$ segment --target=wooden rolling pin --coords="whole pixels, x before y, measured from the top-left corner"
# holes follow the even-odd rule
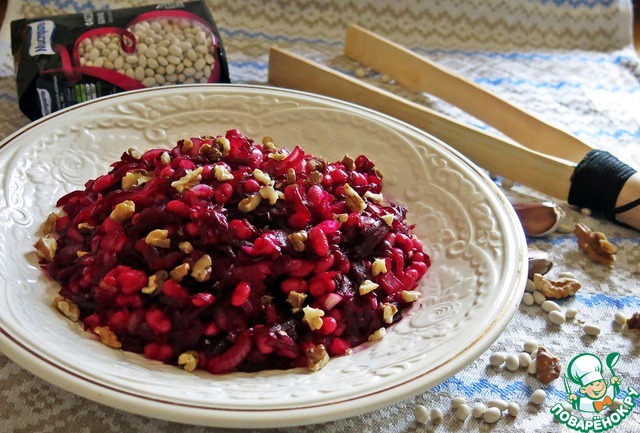
[[[347,33],[345,55],[375,70],[386,74],[408,89],[430,93],[464,110],[514,139],[510,141],[457,121],[440,113],[281,49],[271,48],[269,64],[269,82],[274,85],[321,94],[365,106],[407,122],[439,138],[485,169],[497,173],[549,195],[566,200],[573,205],[602,212],[612,219],[640,230],[640,173],[621,162],[607,152],[595,150],[575,137],[548,124],[479,87],[458,75],[358,26],[349,26]]]

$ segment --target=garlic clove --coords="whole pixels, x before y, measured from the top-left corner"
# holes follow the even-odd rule
[[[558,206],[551,202],[545,202],[541,203],[515,203],[513,206],[520,220],[524,230],[527,235],[535,237],[545,236],[551,234],[557,229],[565,215],[563,210]]]
[[[536,274],[545,275],[552,268],[553,264],[551,260],[550,254],[544,251],[533,248],[528,248],[528,278],[532,280],[535,273]]]

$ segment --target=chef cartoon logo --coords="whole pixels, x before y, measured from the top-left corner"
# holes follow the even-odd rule
[[[574,415],[567,411],[562,404],[558,403],[552,407],[551,412],[557,420],[576,431],[585,432],[600,432],[608,430],[622,422],[633,410],[635,406],[635,399],[639,394],[633,387],[629,387],[625,397],[620,404],[614,405],[614,401],[620,392],[621,384],[620,377],[616,375],[613,369],[620,359],[620,354],[614,352],[606,356],[604,364],[598,356],[590,353],[583,353],[574,357],[570,362],[564,377],[564,384],[568,402],[571,406],[582,414],[589,414],[594,415],[589,419]],[[610,409],[606,416],[599,415],[606,408]],[[579,386],[577,391],[572,389],[571,383]]]

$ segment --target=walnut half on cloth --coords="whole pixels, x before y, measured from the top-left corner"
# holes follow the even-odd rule
[[[583,224],[579,223],[575,227],[573,232],[577,238],[579,248],[585,252],[590,260],[609,266],[610,266],[614,263],[617,250],[616,246],[611,243],[603,233],[599,232],[593,232],[590,228]]]

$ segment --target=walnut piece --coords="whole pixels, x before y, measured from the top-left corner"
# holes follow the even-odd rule
[[[329,361],[329,356],[323,344],[319,344],[306,351],[307,365],[310,371],[317,371],[324,367]]]
[[[301,293],[294,291],[290,291],[287,297],[287,302],[291,305],[293,314],[303,310],[302,307],[307,296],[305,293]]]
[[[58,215],[54,213],[50,213],[43,225],[42,231],[44,235],[47,235],[52,233],[56,231],[56,224],[59,217]]]
[[[306,180],[307,185],[311,186],[316,185],[320,185],[322,182],[324,178],[323,174],[318,171],[313,171],[311,172],[310,172]]]
[[[212,258],[208,255],[202,255],[194,264],[192,268],[191,275],[196,281],[201,282],[207,281],[211,277],[212,263]]]
[[[80,315],[80,311],[77,305],[68,299],[62,296],[59,296],[53,299],[53,305],[63,314],[70,320],[74,322],[78,322]]]
[[[581,288],[581,284],[576,279],[564,278],[554,281],[548,279],[539,274],[534,274],[534,283],[535,289],[543,293],[547,298],[562,299],[573,295]]]
[[[121,348],[122,345],[117,336],[108,326],[99,326],[94,329],[94,333],[96,333],[100,338],[102,343],[110,347],[117,348]]]
[[[381,340],[386,334],[386,329],[383,327],[378,329],[368,336],[368,341],[373,342]]]
[[[229,181],[234,179],[234,175],[223,165],[215,165],[214,168],[214,176],[218,181],[222,182]]]
[[[159,248],[169,248],[171,241],[168,237],[169,232],[165,229],[155,229],[150,232],[145,238],[145,243],[149,245],[155,246]]]
[[[341,162],[344,166],[346,170],[350,171],[354,171],[356,169],[355,160],[348,155],[345,154]]]
[[[190,269],[190,265],[187,263],[182,263],[182,264],[175,267],[170,273],[171,279],[177,282],[180,282],[189,273]]]
[[[366,209],[367,205],[365,201],[362,198],[349,184],[345,184],[344,189],[347,196],[345,201],[348,209],[352,212],[356,212],[361,213]]]
[[[53,259],[56,253],[57,247],[57,243],[56,239],[48,237],[44,237],[39,239],[34,245],[38,256],[49,262]]]
[[[195,351],[188,351],[181,354],[178,358],[177,364],[184,368],[184,370],[190,372],[194,371],[197,367],[198,363],[198,353]]]
[[[250,212],[256,209],[262,200],[262,196],[258,194],[254,194],[241,200],[238,205],[238,208],[241,212],[246,213]]]
[[[136,187],[141,185],[147,182],[153,178],[146,170],[139,170],[135,170],[131,172],[127,172],[123,178],[122,177],[121,186],[122,190],[129,191]]]
[[[553,355],[542,346],[537,349],[536,364],[536,375],[539,380],[544,383],[549,383],[560,376],[562,368],[557,357]]]
[[[109,217],[114,221],[122,224],[131,218],[135,213],[135,203],[130,200],[125,200],[122,202],[117,204],[114,208]]]
[[[373,276],[377,276],[377,275],[386,273],[388,271],[386,266],[386,262],[385,259],[380,258],[376,258],[372,264],[371,268],[371,272]]]
[[[379,286],[378,284],[372,281],[367,279],[361,283],[358,289],[360,295],[364,295],[373,291],[377,289]]]
[[[291,241],[293,245],[294,250],[297,252],[304,252],[308,238],[308,233],[304,230],[300,230],[302,231],[295,232],[289,235],[288,237]]]
[[[184,253],[186,254],[190,254],[193,250],[194,249],[191,243],[187,241],[183,241],[178,244],[178,248]]]
[[[262,186],[259,191],[260,196],[264,199],[268,201],[270,205],[275,205],[275,204],[279,198],[278,191],[277,191],[271,186]]]
[[[398,312],[398,308],[394,305],[386,302],[381,305],[381,307],[383,315],[383,321],[388,324],[389,324],[393,323],[393,319],[394,315]]]
[[[309,306],[303,308],[304,315],[302,320],[308,324],[311,330],[317,330],[321,328],[323,324],[322,317],[325,313],[323,310],[314,308]]]
[[[629,329],[640,329],[640,312],[635,312],[631,317],[627,319],[626,324]]]
[[[602,232],[593,232],[590,228],[583,224],[577,224],[575,227],[573,232],[577,238],[579,248],[584,251],[589,259],[595,262],[610,266],[614,263],[617,249],[607,238]]]
[[[155,274],[148,277],[148,281],[147,286],[141,289],[141,292],[148,295],[155,295],[160,292],[165,281],[169,280],[169,275],[167,271],[162,270],[155,272]]]
[[[192,170],[187,170],[185,175],[178,180],[171,183],[171,186],[177,190],[178,192],[182,194],[192,187],[196,185],[200,182],[202,178],[201,174],[203,170],[202,166]]]

